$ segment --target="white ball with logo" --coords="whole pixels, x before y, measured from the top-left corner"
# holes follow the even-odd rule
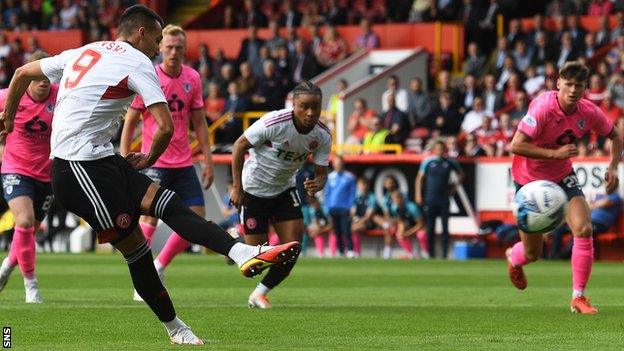
[[[520,230],[528,234],[540,234],[550,232],[562,223],[566,215],[568,199],[563,189],[553,182],[544,180],[529,182],[525,185],[516,193],[512,209]]]

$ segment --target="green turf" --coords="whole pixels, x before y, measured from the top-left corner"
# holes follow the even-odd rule
[[[167,273],[167,284],[179,314],[199,336],[209,341],[206,349],[217,350],[596,350],[622,350],[624,346],[624,315],[622,265],[617,263],[599,263],[595,265],[589,293],[601,313],[595,316],[571,315],[568,306],[570,291],[570,266],[563,262],[541,262],[528,267],[529,288],[522,292],[511,287],[502,261],[445,262],[441,261],[325,260],[305,258],[300,261],[293,275],[270,295],[275,307],[269,311],[250,310],[246,306],[247,296],[257,281],[243,278],[234,267],[226,266],[222,258],[213,256],[183,255],[175,260]],[[45,303],[41,305],[25,305],[20,274],[16,271],[0,297],[0,326],[12,326],[14,350],[150,350],[171,349],[163,327],[143,303],[134,303],[127,269],[119,255],[44,255],[38,257],[39,282]]]

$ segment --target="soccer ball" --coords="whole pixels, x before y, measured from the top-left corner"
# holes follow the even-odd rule
[[[519,227],[522,231],[528,234],[537,234],[546,233],[551,231],[561,224],[565,217],[567,206],[567,197],[564,191],[554,182],[543,180],[531,182],[523,186],[515,195],[513,207],[513,212]]]

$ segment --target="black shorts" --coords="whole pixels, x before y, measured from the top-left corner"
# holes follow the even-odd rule
[[[577,196],[585,196],[581,188],[576,175],[574,171],[565,177],[559,182],[557,183],[564,191],[568,199],[568,201]],[[514,181],[515,188],[517,193],[523,185],[521,185]]]
[[[127,236],[136,228],[141,213],[140,204],[147,189],[152,182],[151,179],[132,168],[130,164],[122,157],[116,154],[102,159],[91,161],[69,161],[57,158],[53,159],[52,172],[52,186],[55,196],[63,207],[81,217],[98,233],[98,242],[103,243],[109,242],[114,243]]]
[[[35,220],[41,222],[48,212],[54,198],[53,196],[50,182],[44,182],[31,177],[15,173],[2,173],[2,179],[4,198],[7,203],[13,199],[22,196],[27,196],[32,200],[33,204]]]
[[[169,168],[151,167],[140,171],[147,176],[153,181],[162,187],[173,191],[181,197],[184,203],[188,206],[205,206],[203,191],[197,175],[193,166],[187,166],[189,167],[175,168]]]
[[[241,218],[245,230],[245,234],[268,234],[269,222],[274,223],[299,219],[303,219],[301,208],[301,201],[297,192],[296,188],[293,187],[272,198],[261,198],[245,192],[244,204],[241,210]]]

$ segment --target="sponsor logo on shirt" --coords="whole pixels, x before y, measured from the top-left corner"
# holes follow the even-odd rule
[[[578,121],[578,125],[579,129],[583,130],[585,128],[586,124],[586,123],[585,119],[582,119]]]
[[[294,151],[290,151],[284,150],[277,148],[277,158],[285,161],[298,162],[302,162],[306,160],[308,153],[306,153],[308,152],[298,153]]]
[[[522,122],[529,126],[534,127],[536,127],[537,123],[537,122],[534,117],[531,116],[527,114],[524,118],[523,116]]]

